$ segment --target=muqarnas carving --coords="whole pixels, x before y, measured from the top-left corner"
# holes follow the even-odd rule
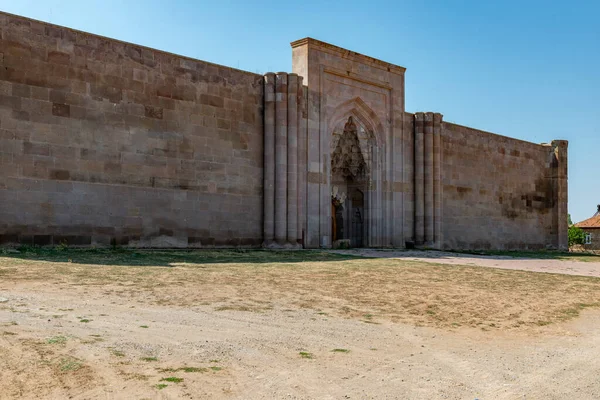
[[[357,127],[351,115],[344,127],[344,130],[332,155],[331,168],[333,176],[341,176],[345,178],[350,178],[355,181],[363,179],[367,173],[367,165],[364,159],[357,134]]]

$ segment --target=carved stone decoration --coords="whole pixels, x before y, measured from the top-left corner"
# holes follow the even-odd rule
[[[357,134],[357,127],[351,115],[344,127],[343,133],[340,138],[332,155],[331,162],[331,171],[334,176],[340,176],[347,179],[349,178],[355,181],[361,180],[366,176],[367,168],[361,149],[360,143]]]
[[[338,187],[336,186],[332,186],[332,192],[331,194],[332,202],[336,207],[339,206],[343,205],[347,197],[346,193],[340,192]]]

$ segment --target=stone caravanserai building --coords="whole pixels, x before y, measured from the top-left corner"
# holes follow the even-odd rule
[[[255,74],[12,15],[0,13],[0,242],[42,245],[117,245],[167,247],[330,247],[336,245],[359,247],[392,247],[419,246],[443,249],[534,249],[567,247],[567,141],[557,140],[547,144],[535,144],[446,122],[439,112],[405,112],[405,68],[309,38],[292,42],[293,72]]]

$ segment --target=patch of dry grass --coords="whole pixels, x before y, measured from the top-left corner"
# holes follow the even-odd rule
[[[56,284],[76,290],[95,290],[127,297],[130,301],[151,302],[162,305],[186,307],[211,304],[216,310],[235,310],[265,312],[273,308],[304,308],[374,323],[385,320],[399,321],[420,325],[444,327],[468,326],[489,329],[544,325],[576,317],[583,308],[600,306],[600,279],[594,278],[464,266],[455,266],[390,259],[346,257],[318,251],[282,252],[252,251],[194,251],[169,252],[146,251],[94,252],[69,250],[58,254],[35,253],[0,257],[0,275],[3,281],[14,283]]]
[[[93,386],[96,381],[92,369],[80,359],[73,356],[62,346],[55,346],[52,341],[44,341],[29,339],[21,339],[17,338],[10,342],[5,342],[5,346],[0,346],[0,365],[4,375],[1,383],[2,391],[2,398],[24,398],[33,389],[37,391],[37,398],[45,398],[52,389],[57,387],[66,390],[74,388],[85,390]]]

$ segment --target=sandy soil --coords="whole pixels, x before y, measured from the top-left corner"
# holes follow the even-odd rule
[[[33,275],[23,280],[0,278],[0,398],[101,399],[161,398],[274,399],[600,399],[600,329],[600,312],[592,308],[567,322],[505,330],[485,330],[468,327],[453,329],[393,322],[388,318],[354,318],[284,299],[270,298],[258,282],[251,282],[261,294],[253,300],[268,299],[270,307],[242,311],[210,302],[181,303],[181,298],[195,299],[199,292],[221,289],[204,284],[191,285],[180,279],[169,282],[161,275],[153,276],[167,285],[178,285],[176,302],[170,303],[163,296],[174,296],[172,292],[137,290],[123,271],[123,282],[89,281],[62,266],[60,279],[48,279],[42,271],[53,263],[31,265]],[[462,256],[455,262],[497,267],[540,268],[547,270],[551,264],[560,272],[564,268],[594,268],[589,262],[566,267],[547,259],[535,267],[536,260],[492,260]],[[222,298],[233,295],[230,287],[223,286]],[[167,378],[183,378],[181,382],[172,382]],[[330,298],[334,304],[340,296]]]

